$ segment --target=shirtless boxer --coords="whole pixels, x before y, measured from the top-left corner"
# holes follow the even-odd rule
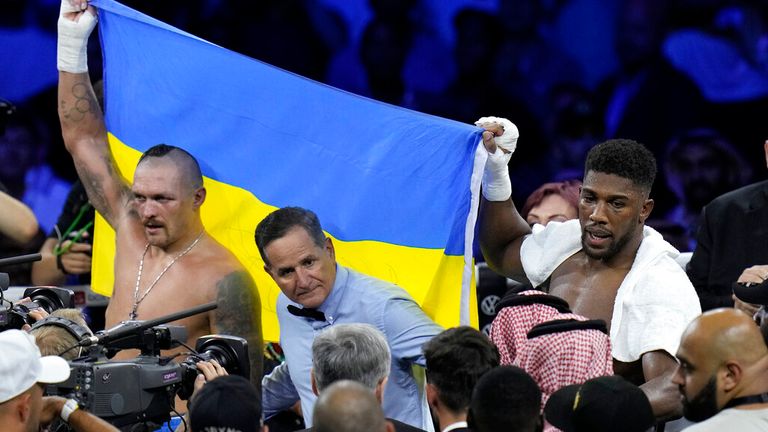
[[[701,312],[697,296],[685,273],[673,259],[679,253],[655,231],[644,224],[654,205],[649,195],[657,167],[653,155],[642,145],[630,140],[610,140],[593,148],[587,159],[578,211],[580,219],[530,228],[517,212],[511,200],[511,185],[506,165],[515,146],[498,147],[496,141],[516,143],[517,128],[506,119],[482,119],[484,145],[490,154],[484,175],[480,222],[480,242],[483,253],[491,268],[500,273],[520,280],[527,279],[535,286],[568,301],[573,312],[594,319],[603,319],[609,324],[615,372],[643,387],[650,400],[657,419],[681,414],[679,395],[669,379],[677,366],[674,356],[685,326]]]
[[[237,258],[208,234],[201,221],[200,208],[206,196],[199,164],[189,153],[177,147],[158,145],[146,151],[138,163],[132,185],[120,177],[108,146],[106,126],[87,73],[86,48],[88,38],[95,24],[96,9],[81,0],[63,0],[59,22],[58,56],[59,82],[58,109],[65,143],[87,192],[90,201],[116,232],[115,279],[113,292],[106,314],[106,328],[128,319],[147,320],[214,301],[218,302],[218,308],[206,314],[199,314],[173,323],[187,327],[189,345],[193,345],[198,337],[214,333],[241,336],[249,342],[251,380],[259,389],[262,372],[262,345],[259,297],[253,280]],[[119,358],[129,358],[136,355],[135,350],[118,353]]]

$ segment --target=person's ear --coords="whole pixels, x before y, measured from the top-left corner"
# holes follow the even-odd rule
[[[435,411],[439,409],[439,404],[438,391],[432,383],[426,382],[426,395],[427,401],[431,409],[435,410]]]
[[[742,380],[743,372],[740,364],[730,361],[724,365],[719,374],[720,381],[720,388],[727,393],[735,389]]]
[[[325,242],[324,249],[328,252],[330,257],[335,261],[335,249],[332,241],[330,237],[326,237]]]
[[[395,432],[395,428],[393,423],[390,421],[388,420],[385,422],[386,426],[386,432]]]
[[[312,367],[310,370],[310,374],[311,388],[313,392],[316,396],[319,396],[319,391],[318,391],[315,377],[314,370]]]
[[[31,416],[31,411],[32,405],[31,401],[32,397],[30,391],[19,396],[17,401],[15,403],[14,414],[19,420],[23,424],[27,424]]]
[[[644,202],[640,212],[640,223],[643,225],[650,215],[654,207],[655,203],[653,199],[648,198]]]
[[[378,383],[374,391],[375,396],[377,400],[378,400],[380,404],[383,402],[383,397],[386,384],[388,381],[388,377],[383,377]]]
[[[205,187],[201,187],[197,189],[196,188],[194,195],[193,202],[195,207],[198,208],[203,204],[206,198],[207,194]]]
[[[263,268],[265,272],[271,276],[274,280],[274,276],[271,271],[271,267],[266,264],[265,264]]]

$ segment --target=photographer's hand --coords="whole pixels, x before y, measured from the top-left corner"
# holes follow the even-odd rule
[[[41,308],[37,307],[29,310],[29,316],[36,322],[45,318],[49,316],[48,312]],[[18,300],[17,304],[22,303],[30,303],[32,300],[28,297]],[[28,332],[32,327],[28,324],[24,324],[21,329]]]
[[[228,375],[227,371],[215,360],[205,361],[197,362],[196,365],[200,373],[196,378],[194,385],[193,396],[202,388],[205,383],[219,377]]]
[[[91,261],[90,251],[92,245],[84,243],[74,243],[70,245],[70,241],[66,241],[59,245],[57,238],[49,237],[40,249],[41,260],[33,263],[31,276],[33,285],[62,285],[66,283],[66,275],[64,271],[70,274],[82,274],[90,271]],[[61,255],[57,257],[56,252],[59,248],[66,251]],[[87,232],[84,232],[82,237],[87,239]],[[64,248],[70,246],[68,250]]]
[[[66,274],[72,274],[76,275],[88,273],[91,271],[91,257],[92,245],[85,243],[71,243],[70,241],[66,241],[61,245],[67,251],[60,256],[61,265]]]
[[[117,428],[96,416],[87,412],[83,409],[78,409],[71,413],[67,422],[72,430],[76,432],[119,432]],[[56,396],[47,396],[42,398],[42,406],[39,419],[41,425],[48,425],[61,415],[66,399]]]
[[[58,418],[65,403],[66,403],[66,399],[56,396],[47,396],[42,398],[42,408],[40,414],[40,425],[48,425]]]
[[[764,282],[768,277],[768,265],[756,265],[745,269],[739,277],[736,283],[745,284],[758,284]],[[744,302],[740,300],[733,294],[734,308],[735,308],[744,312],[751,316],[755,315],[759,309],[760,305],[756,305]]]

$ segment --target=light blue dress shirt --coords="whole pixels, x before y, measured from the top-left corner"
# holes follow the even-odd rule
[[[368,323],[383,332],[389,344],[392,356],[391,372],[384,392],[383,409],[386,417],[393,418],[422,429],[431,420],[426,405],[422,403],[422,396],[411,370],[413,363],[425,367],[422,346],[443,329],[426,316],[409,294],[401,288],[388,282],[337,265],[336,279],[330,294],[318,309],[325,314],[326,321],[318,321],[290,314],[287,310],[287,305],[302,306],[291,301],[281,293],[277,301],[277,312],[281,334],[281,343],[285,356],[285,362],[262,380],[264,417],[269,417],[281,410],[289,408],[300,398],[306,426],[312,426],[312,412],[316,398],[311,388],[310,373],[312,366],[311,348],[315,335],[331,325],[342,323]]]

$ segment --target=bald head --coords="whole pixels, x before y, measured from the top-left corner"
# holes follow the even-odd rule
[[[157,163],[157,162],[170,163],[175,166],[183,177],[183,183],[192,189],[196,189],[203,186],[202,173],[198,162],[192,155],[182,148],[165,144],[160,144],[152,147],[142,154],[139,160],[138,165]]]
[[[319,432],[383,432],[387,430],[386,420],[378,401],[371,390],[356,382],[343,379],[332,384],[319,395],[314,408],[314,431]]]
[[[705,356],[715,363],[719,363],[731,359],[742,363],[746,366],[753,364],[767,355],[768,351],[759,328],[749,316],[735,309],[728,309],[724,308],[709,311],[696,318],[688,327],[682,337],[682,343],[688,346],[694,344],[702,348],[700,355]]]
[[[768,348],[756,323],[744,313],[734,309],[716,309],[700,315],[686,328],[676,355],[680,363],[672,378],[672,383],[678,386],[682,398],[683,412],[686,418],[692,421],[699,422],[714,416],[736,398],[760,394],[768,391]]]

